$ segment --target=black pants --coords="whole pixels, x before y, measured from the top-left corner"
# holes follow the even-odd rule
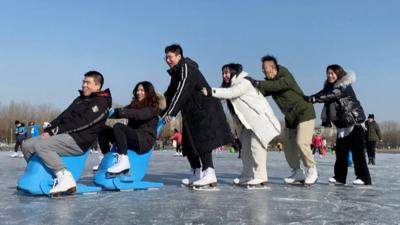
[[[139,143],[138,136],[135,130],[125,125],[120,123],[116,123],[113,128],[107,129],[100,133],[98,138],[100,147],[103,154],[106,154],[110,149],[110,143],[115,143],[117,147],[118,154],[127,154],[127,150],[130,149],[140,154],[146,152],[142,152],[139,147]]]
[[[367,144],[366,145],[368,158],[375,158],[375,151],[376,145],[376,141],[367,141]]]
[[[182,151],[182,144],[177,144],[176,147],[176,151],[177,153],[181,153]]]
[[[17,152],[18,152],[18,148],[21,148],[21,152],[22,150],[23,141],[16,141],[14,148],[14,151]]]
[[[360,125],[356,125],[351,133],[347,136],[343,138],[337,138],[336,151],[336,160],[334,168],[334,177],[337,181],[342,183],[346,183],[346,179],[348,170],[348,162],[349,150],[353,151],[352,152],[355,174],[357,178],[362,180],[366,184],[371,184],[371,179],[368,167],[366,163],[365,155],[364,150],[364,140],[365,136],[364,129]]]
[[[198,168],[202,168],[202,170],[205,170],[209,167],[214,168],[213,164],[212,153],[213,152],[206,153],[199,156],[194,156],[191,152],[186,155],[190,164],[191,168],[195,169]]]

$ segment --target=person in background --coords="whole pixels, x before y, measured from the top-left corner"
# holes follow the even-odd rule
[[[27,131],[28,137],[29,138],[36,137],[40,135],[40,125],[36,123],[34,122],[36,121],[31,121],[28,123],[29,129],[28,133]]]
[[[182,155],[182,133],[175,128],[174,131],[174,132],[169,138],[169,140],[175,140],[176,142],[176,155]]]
[[[368,164],[376,165],[375,164],[375,150],[377,141],[378,141],[382,142],[382,135],[378,124],[375,120],[374,118],[374,114],[369,114],[368,119],[365,123],[365,126],[367,130],[366,135],[366,144],[368,159]]]
[[[27,134],[25,124],[21,122],[18,120],[16,120],[15,123],[15,140],[14,153],[9,156],[14,158],[17,157],[23,158],[22,148],[25,138],[26,140]],[[18,153],[18,150],[21,149],[21,153]]]

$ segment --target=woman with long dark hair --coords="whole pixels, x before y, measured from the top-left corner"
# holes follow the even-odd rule
[[[250,187],[257,186],[265,186],[268,180],[267,171],[267,148],[270,141],[280,133],[281,129],[280,123],[274,114],[269,104],[262,94],[254,88],[250,81],[245,78],[249,75],[242,69],[242,65],[233,63],[222,66],[222,83],[221,88],[211,88],[213,89],[202,88],[203,95],[227,100],[228,108],[233,118],[233,127],[234,133],[238,134],[242,147],[241,157],[243,164],[243,169],[240,177],[234,180],[234,184],[246,185]]]
[[[348,159],[349,151],[352,151],[356,178],[352,183],[356,185],[371,185],[371,179],[364,153],[365,131],[361,124],[365,121],[365,115],[362,107],[356,96],[351,84],[355,81],[356,77],[354,73],[350,71],[345,71],[340,65],[334,64],[328,66],[326,70],[327,80],[325,81],[323,89],[319,92],[309,97],[309,102],[316,103],[324,103],[324,107],[322,111],[321,118],[323,126],[331,126],[331,122],[336,126],[337,130],[336,153],[336,160],[334,168],[334,176],[328,180],[330,183],[341,184],[345,184],[348,170]]]
[[[116,174],[129,172],[130,166],[127,154],[128,149],[133,150],[139,154],[143,154],[149,151],[156,141],[157,132],[156,131],[161,104],[160,105],[161,97],[157,95],[153,86],[150,82],[146,81],[138,82],[133,91],[133,99],[130,104],[122,108],[114,109],[114,113],[112,114],[112,118],[123,118],[128,119],[128,124],[117,123],[111,128],[104,131],[99,136],[99,143],[102,150],[103,154],[110,150],[110,142],[115,144],[117,148],[118,158],[116,164],[110,167],[107,171],[110,174]]]

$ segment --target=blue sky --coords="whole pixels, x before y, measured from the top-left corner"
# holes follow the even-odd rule
[[[106,76],[105,86],[111,89],[114,101],[123,104],[130,102],[132,89],[138,81],[150,80],[161,93],[167,88],[169,77],[166,72],[167,66],[164,61],[164,47],[172,43],[181,43],[185,54],[199,63],[201,70],[212,87],[221,83],[220,69],[222,65],[231,62],[239,62],[255,78],[262,78],[260,59],[265,54],[275,55],[280,63],[292,72],[305,93],[311,94],[320,90],[325,79],[325,69],[327,65],[336,63],[356,72],[357,78],[354,88],[366,112],[373,112],[378,120],[399,120],[398,88],[400,81],[396,68],[400,63],[400,1],[309,1],[222,1],[188,1],[171,0],[167,1],[9,1],[0,3],[0,103],[5,104],[12,100],[30,102],[34,104],[50,103],[59,108],[65,108],[77,95],[85,71],[98,70]],[[321,107],[315,108],[319,116]]]

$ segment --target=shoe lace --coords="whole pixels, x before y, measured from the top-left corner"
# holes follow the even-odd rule
[[[58,178],[54,178],[52,188],[53,189],[58,185],[59,181],[59,179]]]

